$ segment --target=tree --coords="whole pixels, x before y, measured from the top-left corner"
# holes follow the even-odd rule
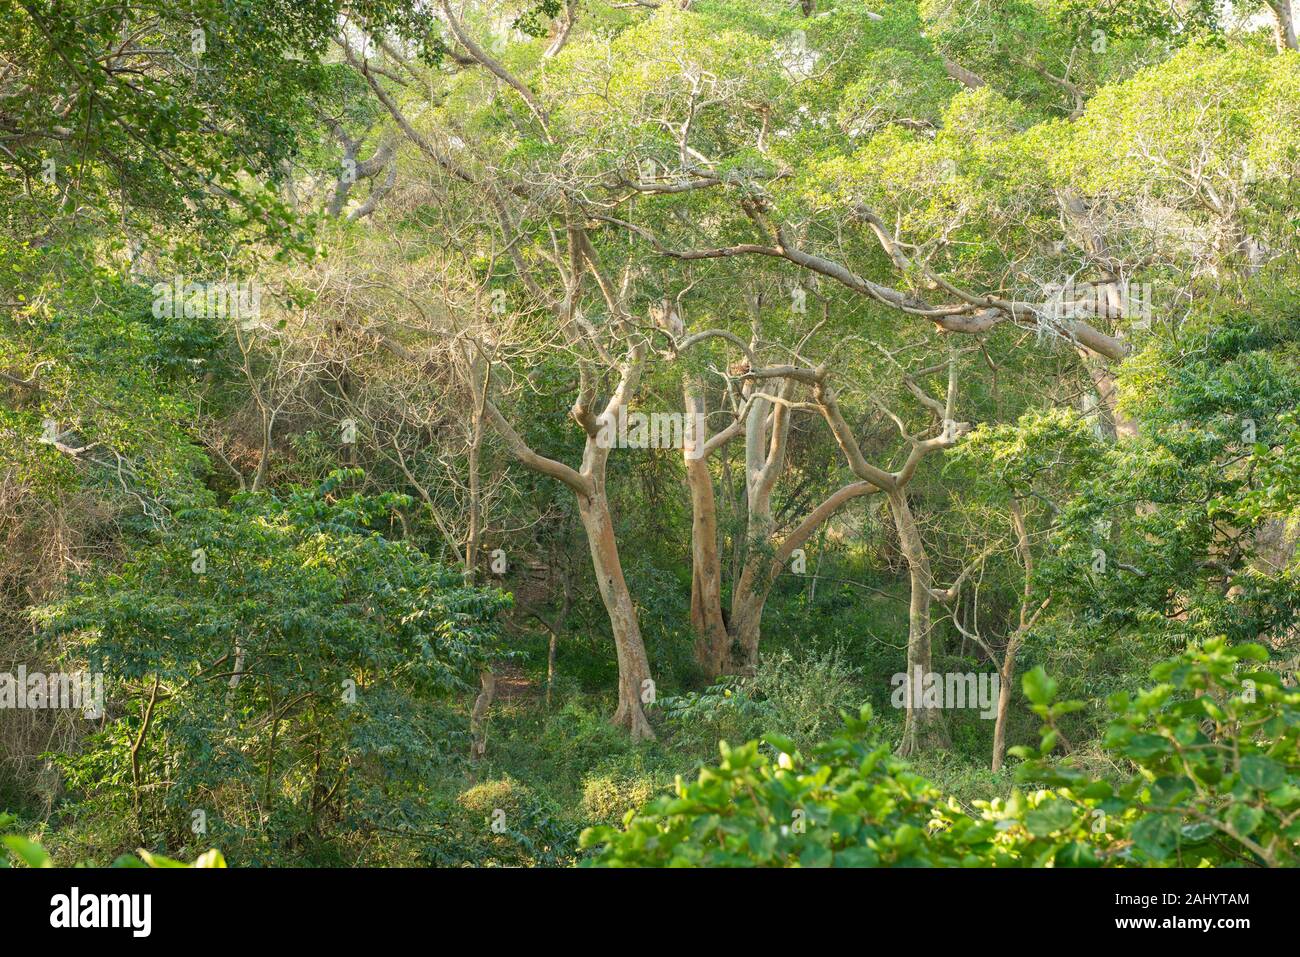
[[[172,847],[187,840],[194,811],[208,824],[251,849],[261,840],[259,819],[282,818],[289,829],[273,839],[324,835],[349,817],[386,824],[385,791],[420,788],[422,770],[438,757],[427,741],[440,722],[433,702],[469,688],[485,665],[500,653],[495,617],[509,602],[501,592],[466,587],[458,572],[438,566],[407,542],[385,536],[395,511],[409,507],[411,500],[390,494],[373,497],[342,493],[341,485],[360,476],[338,471],[316,490],[295,492],[284,498],[241,492],[228,507],[187,511],[117,573],[93,576],[39,613],[47,636],[63,638],[70,657],[107,676],[105,722],[83,755],[68,756],[63,766],[86,800],[119,811],[138,842],[165,836]],[[173,785],[161,793],[155,782],[170,779]]]

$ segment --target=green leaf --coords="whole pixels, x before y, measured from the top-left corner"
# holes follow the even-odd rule
[[[1172,750],[1172,743],[1160,735],[1144,734],[1135,736],[1122,748],[1123,752],[1131,757],[1140,759],[1147,758]]]
[[[1252,787],[1267,791],[1274,789],[1282,784],[1285,778],[1285,770],[1283,766],[1270,758],[1260,755],[1249,755],[1241,759],[1241,775],[1243,780]]]
[[[1043,705],[1049,704],[1056,694],[1057,684],[1055,680],[1049,677],[1042,666],[1038,666],[1023,675],[1022,682],[1023,689],[1028,700],[1034,704]]]
[[[833,862],[833,855],[829,848],[819,844],[810,844],[802,853],[799,858],[801,866],[807,868],[826,868],[831,866]]]
[[[1113,789],[1110,783],[1106,781],[1092,781],[1080,791],[1080,795],[1085,799],[1100,800],[1111,797],[1113,793]]]
[[[151,868],[184,868],[188,866],[180,861],[158,854],[154,854],[143,849],[138,849],[137,852],[141,859]]]
[[[1229,810],[1226,817],[1226,821],[1230,828],[1238,835],[1242,837],[1247,837],[1255,831],[1263,820],[1264,814],[1262,809],[1242,804],[1234,804]]]
[[[1099,867],[1101,863],[1092,847],[1087,844],[1075,841],[1065,845],[1056,852],[1054,859],[1057,866],[1078,868],[1083,867]]]
[[[1055,798],[1046,801],[1026,814],[1026,826],[1031,833],[1037,837],[1044,837],[1069,825],[1073,819],[1073,805],[1067,801]]]
[[[0,838],[0,842],[10,849],[13,853],[29,867],[34,868],[48,868],[53,866],[48,854],[41,845],[24,837],[16,835],[8,835]]]
[[[197,858],[191,867],[198,868],[224,869],[227,866],[224,857],[219,850],[214,848],[209,850]]]
[[[1182,840],[1187,843],[1198,843],[1207,839],[1215,833],[1215,829],[1213,825],[1205,822],[1199,822],[1185,825],[1181,828]]]
[[[779,752],[793,756],[797,750],[797,746],[793,740],[787,737],[777,734],[768,733],[763,736],[763,740],[772,746]]]
[[[869,847],[863,845],[851,847],[834,854],[834,866],[838,868],[869,868],[879,866],[879,856],[876,851]]]
[[[1156,860],[1162,860],[1168,857],[1177,846],[1179,834],[1177,826],[1169,816],[1160,814],[1151,814],[1139,820],[1133,827],[1131,834],[1136,846],[1148,856]]]

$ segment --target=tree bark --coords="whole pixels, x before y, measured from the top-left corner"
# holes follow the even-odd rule
[[[1118,393],[1116,377],[1108,366],[1098,361],[1085,350],[1079,349],[1080,358],[1093,384],[1099,417],[1101,437],[1110,441],[1133,438],[1138,434],[1138,426],[1136,421],[1120,413],[1117,406]]]
[[[494,697],[496,677],[490,669],[484,669],[480,676],[481,689],[472,708],[470,721],[471,741],[470,760],[476,762],[485,755],[487,741],[486,728],[486,717]]]
[[[760,550],[752,548],[750,556],[733,590],[729,633],[732,652],[729,669],[732,673],[751,676],[756,672],[763,610],[775,575],[769,573],[768,560],[765,556],[754,554]]]
[[[695,658],[707,677],[715,678],[727,671],[730,637],[722,614],[721,593],[721,564],[715,494],[707,457],[700,453],[707,434],[696,435],[692,424],[690,438],[684,445],[684,465],[692,506],[692,564],[691,625],[695,638]],[[689,423],[702,423],[705,410],[705,401],[699,383],[688,381],[684,389],[685,406]]]
[[[1274,24],[1275,38],[1278,52],[1293,51],[1300,49],[1297,38],[1292,0],[1269,0],[1269,5],[1274,16]]]
[[[581,470],[539,454],[530,448],[490,399],[484,400],[485,413],[514,456],[528,468],[562,482],[574,492],[587,539],[599,590],[609,619],[615,643],[619,672],[618,704],[612,722],[628,730],[634,740],[655,738],[642,704],[653,700],[654,688],[635,607],[622,571],[604,479],[610,449],[600,443],[600,425],[616,421],[621,408],[625,407],[638,381],[645,348],[639,345],[629,350],[616,391],[599,418],[592,417],[583,403],[585,396],[575,405],[574,416],[587,431]]]
[[[913,701],[913,681],[918,669],[923,677],[932,670],[931,611],[933,581],[931,568],[914,516],[906,499],[905,489],[889,493],[889,501],[902,552],[908,564],[910,585],[909,628],[906,662],[907,669],[905,725],[897,754],[906,756],[935,747],[949,745],[941,711],[924,707],[923,702]]]
[[[1018,626],[1008,639],[1000,670],[1000,684],[995,723],[991,767],[994,772],[999,771],[1004,763],[1006,748],[1006,726],[1015,672],[1016,657],[1025,633],[1031,623],[1028,608],[1032,587],[1033,563],[1027,529],[1022,509],[1014,499],[1011,504],[1011,516],[1019,553],[1025,574]]]
[[[778,569],[773,567],[772,545],[775,528],[771,505],[772,490],[783,465],[790,421],[789,408],[778,404],[772,412],[770,434],[767,421],[773,404],[765,399],[755,399],[748,412],[745,429],[745,466],[746,500],[745,555],[740,574],[733,586],[729,628],[730,646],[734,651],[728,670],[744,675],[752,675],[756,669],[763,607]],[[780,396],[789,398],[794,380],[787,380],[781,384]]]
[[[619,670],[618,704],[612,723],[628,730],[633,740],[654,739],[655,735],[645,715],[642,701],[653,701],[654,688],[635,607],[623,574],[608,504],[602,491],[579,499],[579,511],[588,539],[597,584],[610,621],[615,643]]]

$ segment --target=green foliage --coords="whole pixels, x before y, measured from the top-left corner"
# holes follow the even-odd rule
[[[658,699],[656,705],[662,712],[670,729],[696,746],[710,748],[713,742],[722,739],[742,740],[756,734],[765,713],[764,705],[752,695],[748,683],[741,677],[726,676],[700,691],[687,691],[678,695],[670,695]]]
[[[370,498],[343,490],[361,474],[337,471],[319,489],[287,495],[240,494],[228,508],[188,510],[118,572],[84,581],[67,598],[41,611],[46,635],[107,676],[109,719],[80,755],[59,757],[72,787],[90,804],[132,823],[141,838],[183,842],[194,812],[202,810],[229,853],[247,854],[266,839],[288,842],[376,819],[397,796],[415,796],[443,749],[465,739],[436,703],[470,688],[481,667],[500,653],[494,618],[509,602],[500,592],[466,587],[456,572],[439,567],[406,542],[385,537],[379,530],[409,500],[391,493]],[[171,782],[164,793],[146,784],[165,777]]]
[[[174,859],[142,849],[138,850],[138,856],[129,854],[119,855],[109,866],[116,868],[226,868],[226,861],[221,852],[214,848],[199,855],[188,865]],[[0,854],[0,868],[11,868],[10,856],[29,868],[49,868],[55,866],[49,854],[41,844],[17,834],[6,834],[0,837],[0,844],[6,852]],[[11,815],[0,813],[0,832],[9,830],[17,820]]]
[[[1053,538],[1053,553],[1042,569],[1042,586],[1080,611],[1082,621],[1106,628],[1127,627],[1150,637],[1225,634],[1242,641],[1267,633],[1282,634],[1295,613],[1296,595],[1286,582],[1256,564],[1258,520],[1234,505],[1255,500],[1272,477],[1248,466],[1257,445],[1267,449],[1281,437],[1280,416],[1300,403],[1300,365],[1296,361],[1292,320],[1265,315],[1220,317],[1195,348],[1159,339],[1124,368],[1124,406],[1142,422],[1139,436],[1105,450],[1096,462],[1095,478],[1079,483],[1077,496],[1063,503]]]
[[[187,392],[200,373],[210,368],[220,337],[211,324],[194,318],[158,319],[152,313],[149,289],[110,268],[93,265],[90,251],[80,246],[38,251],[26,244],[8,245],[0,237],[0,290],[19,301],[0,315],[0,369],[21,370],[34,386],[16,391],[13,402],[0,406],[0,446],[10,481],[30,486],[32,494],[50,499],[57,490],[89,485],[107,499],[128,500],[156,520],[170,503],[201,501],[205,494],[198,479],[207,462],[184,428],[195,412]],[[78,463],[86,464],[88,472],[76,477]]]
[[[768,729],[790,737],[803,747],[821,739],[837,722],[841,711],[856,711],[863,703],[858,673],[846,662],[843,648],[834,647],[824,652],[808,654],[796,657],[785,651],[762,657],[752,683],[752,693],[764,704],[764,718]]]
[[[726,676],[702,691],[664,697],[658,703],[672,730],[686,740],[709,747],[719,739],[737,740],[752,736],[765,727],[789,736],[805,747],[823,738],[843,710],[855,710],[861,705],[863,696],[856,669],[849,665],[840,646],[821,652],[813,651],[797,657],[785,650],[762,656],[755,674],[749,678]]]
[[[576,853],[577,829],[558,818],[554,807],[542,796],[508,776],[471,786],[456,797],[454,803],[440,808],[436,838],[421,845],[421,856],[426,863],[437,866],[561,866],[571,863]]]
[[[864,708],[858,718],[846,718],[844,731],[804,757],[789,740],[774,735],[733,748],[721,742],[722,761],[716,766],[702,769],[695,784],[679,781],[674,794],[657,798],[632,816],[625,830],[598,826],[583,833],[584,847],[604,846],[594,863],[604,866],[865,866],[961,862],[959,847],[934,836],[946,834],[938,793],[889,754],[889,746],[869,742],[870,708]]]
[[[1217,637],[1153,668],[1151,678],[1159,683],[1135,695],[1117,691],[1108,702],[1116,716],[1109,726],[1103,744],[1111,755],[1136,771],[1129,779],[1114,786],[1073,769],[1069,763],[1044,760],[1057,742],[1059,717],[1083,706],[1077,702],[1056,702],[1056,684],[1040,674],[1025,675],[1025,693],[1045,723],[1041,747],[1020,752],[1030,760],[1018,770],[1018,777],[1054,787],[1093,816],[1117,861],[1144,865],[1215,866],[1253,865],[1296,866],[1300,850],[1300,693],[1283,686],[1277,673],[1257,667],[1270,656],[1257,644],[1232,645]]]
[[[0,801],[38,823],[5,843],[23,861],[193,857],[214,843],[239,864],[558,866],[579,859],[578,829],[598,863],[1050,866],[1287,863],[1294,859],[1292,693],[1241,671],[1267,647],[1272,671],[1293,668],[1300,604],[1300,364],[1295,241],[1300,195],[1300,61],[1214,0],[700,0],[689,4],[546,0],[430,5],[383,0],[183,0],[164,6],[82,0],[0,1],[0,660],[105,672],[108,712],[97,725],[30,709],[2,727]],[[968,433],[920,466],[905,488],[927,559],[904,555],[883,495],[853,499],[804,540],[810,570],[772,569],[756,675],[704,684],[693,632],[703,578],[692,564],[698,502],[681,488],[681,450],[615,451],[584,493],[519,463],[520,444],[576,467],[590,420],[639,356],[630,409],[679,411],[685,384],[699,393],[715,436],[756,388],[787,393],[771,422],[792,422],[768,498],[746,485],[769,437],[737,436],[709,457],[724,607],[811,511],[854,477],[817,410],[832,385],[865,459],[885,470],[903,467],[947,386]],[[944,719],[952,747],[906,765],[889,754],[903,715],[880,705],[908,657],[910,571],[934,586],[924,632],[936,670],[985,671],[1004,662],[1024,678],[1003,724],[1023,781],[986,769],[992,726],[968,711]],[[607,720],[626,655],[615,651],[608,592],[592,581],[579,510],[604,498],[620,559],[619,625],[634,614],[658,694],[652,742],[634,742]],[[273,323],[154,316],[151,285],[175,279],[256,280]],[[365,177],[377,206],[355,222],[314,213],[382,143],[387,180]],[[507,663],[509,690],[489,709],[486,754],[468,763],[467,712],[481,669]],[[480,556],[507,549],[511,598],[431,559],[465,554],[475,532]],[[1151,289],[1144,309],[1054,301],[1063,284],[1134,283]],[[824,381],[756,375],[752,364],[825,368]],[[763,731],[663,799],[666,782]],[[337,441],[345,418],[358,419],[357,442]],[[1110,727],[1097,702],[1115,694]]]
[[[1109,752],[1129,770],[1121,783],[1102,780],[1047,757],[1059,741],[1059,719],[1084,705],[1054,700],[1058,684],[1038,668],[1024,675],[1024,693],[1045,723],[1041,747],[1016,752],[1027,759],[1016,775],[1034,790],[1015,790],[1006,800],[976,801],[974,814],[948,799],[875,740],[870,708],[846,719],[842,731],[805,755],[787,738],[772,734],[735,748],[721,744],[722,760],[629,816],[622,830],[604,825],[584,832],[582,845],[600,850],[591,863],[600,866],[1088,866],[1294,865],[1300,855],[1300,829],[1293,810],[1300,801],[1300,693],[1283,689],[1274,673],[1241,671],[1240,664],[1268,657],[1258,645],[1231,646],[1219,638],[1154,668],[1151,678],[1160,683],[1133,698],[1120,692],[1110,702],[1117,714],[1105,739]]]
[[[1234,510],[1242,521],[1253,523],[1270,518],[1293,522],[1300,513],[1300,413],[1291,412],[1280,415],[1277,420],[1277,427],[1281,437],[1273,448],[1259,442],[1252,450],[1252,456],[1259,470],[1258,486],[1245,494],[1239,502],[1225,501],[1219,503],[1225,508]]]

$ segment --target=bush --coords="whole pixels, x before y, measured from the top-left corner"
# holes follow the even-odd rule
[[[765,703],[769,728],[794,739],[798,745],[807,746],[821,739],[838,724],[843,711],[857,712],[864,702],[856,670],[847,663],[841,648],[835,648],[797,658],[785,651],[761,658],[752,685],[753,693]]]
[[[1300,859],[1300,693],[1283,688],[1276,674],[1266,671],[1238,673],[1243,662],[1267,660],[1267,652],[1258,645],[1230,646],[1220,637],[1157,666],[1151,675],[1158,684],[1133,698],[1121,692],[1109,702],[1117,714],[1106,737],[1107,749],[1130,769],[1130,779],[1118,785],[1047,757],[1059,741],[1058,719],[1083,707],[1079,702],[1055,702],[1056,685],[1040,668],[1023,676],[1024,691],[1045,724],[1039,749],[1017,749],[1028,761],[1017,769],[1017,779],[1046,785],[1029,792],[1013,790],[1009,798],[975,802],[969,814],[875,740],[869,706],[845,722],[841,732],[803,756],[792,739],[773,735],[733,748],[721,743],[722,762],[702,770],[694,784],[677,783],[674,794],[653,799],[620,830],[606,826],[583,833],[582,846],[600,850],[588,863],[600,866],[1233,866],[1294,866]]]
[[[586,824],[620,824],[629,813],[643,805],[662,789],[670,784],[683,765],[680,760],[673,761],[674,756],[653,748],[635,751],[610,758],[583,779],[579,809]]]
[[[450,718],[448,698],[469,693],[479,669],[498,652],[495,616],[509,601],[497,591],[464,587],[460,574],[437,565],[414,547],[379,534],[394,509],[407,505],[405,497],[344,494],[340,486],[360,476],[338,472],[319,489],[286,496],[239,495],[229,508],[182,512],[154,546],[134,554],[119,573],[83,581],[65,601],[45,609],[46,637],[63,639],[69,651],[106,676],[106,723],[79,754],[58,757],[78,804],[64,810],[85,822],[85,832],[107,850],[138,845],[184,849],[197,833],[217,840],[240,863],[277,863],[367,824],[386,823],[388,806],[420,796],[465,735],[464,721]]]
[[[141,849],[134,855],[122,855],[115,859],[110,866],[116,868],[226,868],[226,862],[220,851],[213,848],[201,854],[189,865],[179,861]],[[0,839],[0,869],[12,868],[11,857],[28,868],[48,868],[56,866],[47,850],[40,843],[16,834],[4,834]],[[11,829],[16,820],[12,815],[0,813],[0,832]]]
[[[843,711],[857,712],[864,698],[857,681],[857,671],[845,661],[839,647],[796,658],[786,651],[762,657],[753,678],[724,677],[703,691],[662,698],[658,705],[683,743],[712,745],[719,740],[743,740],[758,734],[766,727],[793,738],[801,747],[811,745],[837,724]]]
[[[444,865],[448,863],[505,866],[552,866],[571,862],[576,854],[576,829],[565,825],[557,819],[554,809],[527,787],[507,776],[471,786],[459,795],[456,802],[458,811],[446,815],[447,825],[454,834],[455,840],[444,841],[436,854],[431,856],[431,863]]]
[[[1242,670],[1250,662],[1268,662],[1268,650],[1257,644],[1230,645],[1221,636],[1153,668],[1152,678],[1159,683],[1138,694],[1116,693],[1108,703],[1117,716],[1110,724],[1103,743],[1109,754],[1136,769],[1137,774],[1119,787],[1093,779],[1068,761],[1054,764],[1044,759],[1056,742],[1058,717],[1082,706],[1077,702],[1054,703],[1056,685],[1039,668],[1024,677],[1025,693],[1046,723],[1040,749],[1013,749],[1030,759],[1018,773],[1080,797],[1097,828],[1112,838],[1109,851],[1119,860],[1149,865],[1226,866],[1241,864],[1296,866],[1300,858],[1300,692],[1283,687],[1279,674],[1268,670]]]
[[[706,747],[711,750],[718,740],[743,740],[757,734],[761,728],[766,712],[765,706],[753,695],[751,683],[737,676],[725,676],[701,692],[690,692],[658,699],[656,706],[662,713],[674,736],[674,743],[686,749]]]

